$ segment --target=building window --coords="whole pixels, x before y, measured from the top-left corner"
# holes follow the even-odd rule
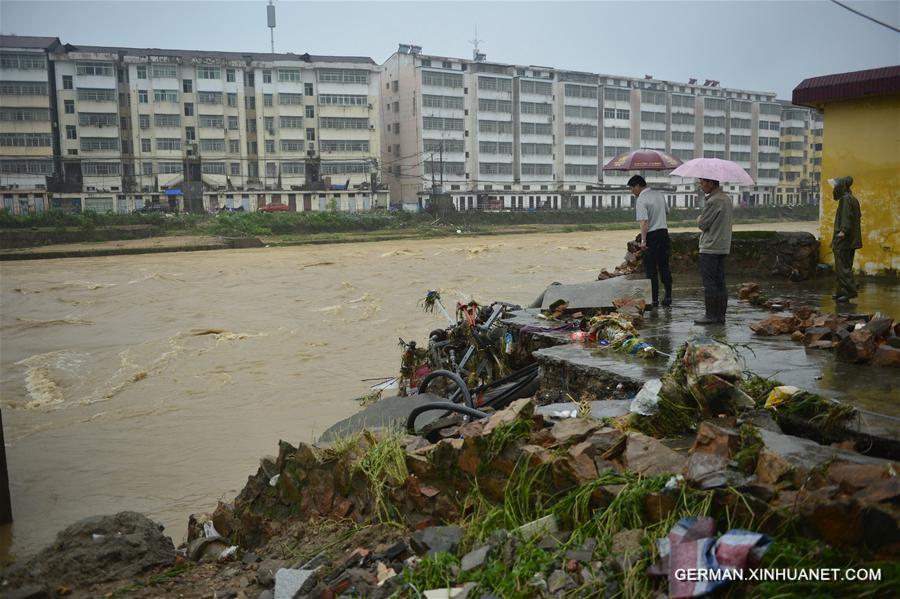
[[[145,90],[140,90],[139,89],[138,94],[139,103],[148,103],[148,92]]]
[[[142,152],[146,152],[148,153],[152,151],[151,143],[151,139],[143,138],[140,140],[141,144],[141,150]]]
[[[200,114],[198,120],[199,126],[202,128],[211,128],[220,129],[224,128],[224,117],[221,115],[206,115]],[[237,121],[237,117],[232,117],[236,119]]]
[[[229,82],[235,82],[236,80],[236,73],[235,69],[229,68],[230,69],[226,69],[226,81]]]
[[[151,162],[143,162],[142,165],[142,174],[145,175],[152,175],[153,173],[153,163]]]
[[[287,116],[282,116],[279,120],[279,124],[280,128],[291,128],[296,129],[303,128],[303,117]]]
[[[239,130],[239,120],[238,116],[234,116],[230,115],[228,118],[228,130]]]
[[[230,107],[237,107],[237,94],[235,93],[228,93],[227,96],[227,105]]]
[[[73,88],[73,77],[70,75],[63,75],[62,77],[63,89],[72,90]]]
[[[272,75],[271,70],[263,70],[263,83],[271,83],[272,81]]]
[[[152,67],[152,77],[157,79],[164,78],[177,79],[177,69],[175,65],[163,64],[154,64]]]
[[[307,128],[306,131],[306,139],[309,141],[315,141],[316,137],[315,136],[315,129],[313,128]]]
[[[178,162],[158,162],[158,172],[161,174],[171,174],[182,173],[183,170],[182,163]]]
[[[217,67],[202,66],[198,66],[196,70],[198,80],[199,79],[221,79],[221,69]]]
[[[185,137],[187,141],[193,141],[196,139],[196,135],[194,127],[188,126],[189,127],[185,127]],[[223,149],[224,151],[224,146]]]
[[[270,107],[273,106],[273,95],[271,94],[264,94],[263,96],[264,102],[264,106]]]
[[[305,116],[308,118],[314,118],[315,114],[314,106],[312,105],[309,105],[305,106]]]
[[[293,94],[279,93],[279,105],[303,105],[303,94]]]
[[[66,138],[72,140],[77,139],[77,131],[76,127],[71,125],[66,125]]]
[[[147,66],[145,65],[139,65],[136,67],[137,79],[147,79]]]
[[[178,103],[178,94],[177,90],[154,90],[154,102],[159,103]]]
[[[194,104],[192,103],[185,103],[184,106],[184,115],[187,116],[193,116],[194,114]]]
[[[264,149],[265,153],[270,154],[275,152],[275,144],[274,140],[265,140],[264,143]]]
[[[192,93],[193,87],[192,80],[188,79],[184,79],[186,80],[183,80],[183,93]]]
[[[224,153],[225,149],[225,139],[200,139],[200,150],[202,151],[209,152]]]
[[[247,96],[246,98],[245,96],[245,108],[249,110],[255,110],[255,97],[251,96]]]
[[[177,151],[181,150],[181,140],[176,138],[156,138],[156,149],[162,151]]]
[[[86,76],[90,75],[97,76],[105,76],[110,77],[114,76],[114,71],[112,63],[98,62],[76,62],[76,74]]]
[[[319,142],[320,144],[320,151],[325,152],[369,152],[369,142],[360,140],[323,140]]]
[[[229,140],[229,153],[234,154],[240,154],[240,140]]]
[[[318,74],[318,81],[323,82],[350,83],[360,83],[367,84],[369,80],[368,72],[363,70],[339,69],[321,69]]]
[[[149,129],[150,125],[150,119],[149,115],[139,115],[139,129]]]
[[[305,83],[304,86],[304,94],[308,96],[310,96],[314,95],[313,87],[313,83]]]
[[[301,74],[299,69],[278,69],[278,78],[279,82],[300,82],[301,78]]]
[[[75,112],[74,100],[64,100],[64,110],[66,114],[74,114]]]
[[[206,92],[200,91],[197,95],[198,102],[205,104],[217,104],[221,105],[223,100],[222,92]]]
[[[179,127],[181,123],[180,115],[176,114],[166,114],[158,113],[154,115],[154,126],[159,127]]]

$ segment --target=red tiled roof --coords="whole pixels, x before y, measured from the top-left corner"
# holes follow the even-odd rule
[[[808,78],[803,81],[793,90],[792,99],[793,104],[797,105],[815,107],[824,102],[857,98],[868,96],[879,96],[900,94],[900,65],[894,66]]]

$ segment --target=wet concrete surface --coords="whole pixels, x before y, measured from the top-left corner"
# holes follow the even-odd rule
[[[848,364],[837,361],[833,352],[808,349],[788,336],[760,337],[750,330],[749,325],[773,313],[735,298],[741,280],[728,280],[730,296],[726,325],[698,326],[693,324],[693,319],[703,314],[702,289],[697,276],[681,275],[676,280],[673,307],[646,312],[644,321],[638,328],[640,334],[652,345],[662,352],[673,355],[685,341],[698,336],[716,337],[734,346],[743,360],[745,369],[767,378],[773,378],[808,391],[851,404],[855,407],[886,416],[881,417],[867,413],[860,413],[858,428],[868,433],[896,438],[900,435],[900,371],[868,364]],[[831,278],[797,283],[786,281],[756,281],[768,297],[788,299],[792,306],[809,305],[825,313],[872,313],[880,311],[889,316],[900,317],[900,284],[893,280],[871,279],[862,282],[858,298],[853,303],[836,306],[831,297]],[[596,345],[574,343],[543,349],[536,353],[542,360],[567,361],[579,368],[591,367],[628,379],[642,381],[663,375],[669,368],[672,358],[662,356],[649,360],[622,354],[613,350],[598,350]]]

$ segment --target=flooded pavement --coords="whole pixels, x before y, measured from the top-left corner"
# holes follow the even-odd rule
[[[691,321],[703,313],[702,288],[699,277],[688,274],[675,274],[674,306],[656,311],[648,311],[639,329],[641,336],[661,352],[673,355],[686,340],[703,335],[714,336],[734,346],[744,362],[744,368],[766,378],[774,378],[786,384],[848,403],[858,408],[887,416],[883,419],[867,413],[860,414],[860,430],[895,437],[900,436],[900,404],[896,400],[900,392],[900,371],[871,364],[849,364],[836,360],[833,352],[806,348],[802,343],[792,341],[789,335],[763,337],[753,333],[748,326],[773,313],[735,298],[735,291],[742,281],[731,277],[728,282],[731,293],[725,325],[697,326]],[[596,368],[637,381],[661,377],[668,369],[672,359],[661,356],[649,360],[609,350],[599,350],[593,345],[572,344],[541,350],[541,354],[555,360],[567,360],[578,366]],[[827,313],[835,312],[835,303],[830,297],[832,290],[827,280],[798,283],[755,280],[769,297],[789,300],[793,307],[806,304]],[[872,313],[880,310],[891,316],[892,307],[900,306],[900,284],[886,279],[868,279],[855,303],[841,306],[839,312]]]

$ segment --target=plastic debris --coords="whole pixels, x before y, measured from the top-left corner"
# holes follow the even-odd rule
[[[219,537],[221,536],[216,529],[212,521],[207,521],[203,523],[203,530],[205,538]]]
[[[669,598],[677,599],[704,595],[730,582],[729,576],[711,576],[706,578],[678,576],[678,572],[687,569],[698,569],[711,573],[757,567],[773,541],[767,535],[750,531],[734,529],[715,539],[715,521],[708,517],[691,517],[682,519],[672,528],[667,537],[656,541],[661,562],[653,566],[652,570],[669,576]]]
[[[794,386],[780,386],[774,388],[769,395],[764,406],[767,408],[774,408],[786,402],[801,391],[800,389]]]

